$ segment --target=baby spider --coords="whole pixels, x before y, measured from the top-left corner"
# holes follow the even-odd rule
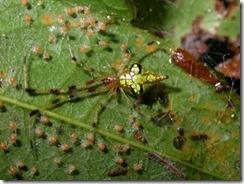
[[[114,70],[112,73],[108,74],[87,66],[82,63],[82,62],[75,58],[72,52],[71,47],[69,43],[70,41],[68,37],[68,46],[70,54],[72,58],[72,62],[83,69],[85,71],[89,73],[97,72],[101,76],[92,79],[82,84],[72,85],[65,88],[59,89],[56,88],[52,89],[35,89],[30,87],[26,87],[26,92],[31,95],[46,94],[50,94],[63,95],[42,107],[30,113],[31,116],[35,114],[40,112],[45,109],[49,109],[53,108],[57,105],[64,103],[64,102],[79,99],[84,95],[91,94],[92,96],[97,95],[102,93],[106,93],[106,96],[101,101],[94,111],[93,127],[96,127],[98,122],[98,117],[101,111],[109,100],[114,96],[120,91],[126,99],[139,114],[142,114],[139,108],[128,98],[127,93],[135,97],[139,97],[144,94],[147,89],[163,80],[168,78],[168,76],[154,73],[146,69],[139,63],[134,63],[129,67],[127,66],[129,59],[123,68],[119,69],[117,73]],[[26,67],[24,63],[25,70],[26,72]],[[27,84],[27,82],[24,83]]]

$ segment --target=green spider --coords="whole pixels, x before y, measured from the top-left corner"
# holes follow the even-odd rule
[[[79,99],[83,95],[88,93],[89,94],[95,95],[103,93],[107,94],[105,98],[100,102],[95,111],[93,126],[96,127],[98,122],[98,118],[99,114],[109,100],[114,96],[120,91],[126,99],[133,107],[139,114],[142,114],[133,102],[128,98],[127,94],[134,95],[132,96],[138,97],[142,96],[151,86],[160,82],[168,78],[168,76],[154,73],[145,69],[142,65],[138,63],[134,63],[129,67],[124,67],[119,70],[117,74],[116,73],[108,74],[86,66],[81,62],[74,57],[71,50],[70,46],[69,44],[69,49],[72,59],[73,63],[80,67],[85,71],[90,72],[97,72],[101,74],[101,76],[88,81],[82,84],[75,85],[69,86],[65,88],[59,89],[37,89],[26,87],[26,91],[31,95],[44,94],[62,94],[64,95],[52,101],[45,106],[41,108],[30,113],[31,116],[42,111],[42,109],[50,109],[57,105],[62,103],[66,101],[70,101],[75,99]]]

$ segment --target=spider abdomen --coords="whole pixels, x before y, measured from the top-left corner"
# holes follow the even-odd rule
[[[130,92],[135,95],[142,95],[148,88],[154,84],[158,83],[163,80],[169,78],[167,77],[169,76],[165,75],[156,74],[147,70],[141,65],[137,63],[134,63],[129,69],[125,69],[125,71],[120,75],[119,80],[121,87],[125,89],[126,91]]]

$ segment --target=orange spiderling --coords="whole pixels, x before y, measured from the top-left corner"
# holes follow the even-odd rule
[[[38,169],[36,167],[32,167],[30,172],[31,176],[38,175]]]
[[[91,142],[88,140],[86,140],[82,142],[82,147],[87,148],[89,148],[91,146]]]
[[[67,7],[66,12],[68,15],[73,15],[74,13],[74,9],[72,8],[68,8]]]
[[[50,53],[46,52],[44,52],[42,57],[44,58],[42,59],[49,60],[50,60],[52,56],[51,55]]]
[[[116,131],[121,132],[123,131],[123,126],[117,125],[115,125],[115,127]]]
[[[100,150],[103,151],[107,148],[106,147],[103,142],[97,142],[97,145]]]
[[[50,135],[47,137],[47,141],[53,144],[57,144],[58,142],[58,138],[55,136]]]
[[[89,15],[91,12],[89,8],[88,7],[84,7],[84,13],[85,15]]]
[[[78,13],[81,13],[84,9],[84,7],[82,6],[76,6],[75,9]]]
[[[106,24],[103,22],[99,22],[98,25],[98,29],[104,31],[107,29]]]
[[[64,15],[62,14],[58,14],[57,17],[59,23],[62,23],[64,19]]]
[[[115,69],[119,69],[124,68],[125,64],[126,63],[121,62],[120,60],[116,60],[115,62],[114,60],[114,67]]]
[[[68,151],[72,150],[71,149],[70,145],[66,143],[67,144],[64,144],[60,145],[60,149],[67,152]]]
[[[78,138],[76,133],[72,133],[70,136],[70,137],[73,142],[77,141]]]
[[[15,77],[11,77],[9,80],[9,83],[15,85],[17,83],[17,79]]]
[[[155,44],[151,44],[147,46],[147,50],[149,53],[153,52],[157,50],[157,45]]]
[[[62,33],[66,33],[68,31],[68,27],[66,26],[64,26],[60,28],[60,32]]]
[[[54,35],[50,35],[48,38],[48,40],[50,43],[54,43],[56,41],[56,37]]]
[[[8,171],[11,176],[17,176],[15,175],[19,174],[19,170],[15,167],[11,166],[9,170],[10,171]]]
[[[130,59],[131,58],[131,54],[127,53],[124,53],[123,56],[124,59]]]
[[[17,163],[16,161],[16,166],[19,168],[24,168],[26,166],[24,162],[22,161],[18,161]]]
[[[127,44],[122,44],[121,47],[122,50],[126,50],[127,48]]]
[[[54,23],[54,19],[52,15],[48,14],[44,14],[46,15],[43,15],[41,19],[43,24],[48,25],[49,25]]]
[[[141,37],[137,39],[136,42],[137,46],[139,46],[139,47],[145,42],[145,38],[143,37]]]
[[[22,0],[21,5],[24,6],[28,6],[29,4],[28,0]]]
[[[17,134],[12,134],[10,137],[11,144],[12,142],[13,144],[16,143],[17,139]]]
[[[87,36],[90,37],[94,36],[93,35],[93,31],[92,30],[88,30],[87,32]]]
[[[87,136],[87,138],[90,142],[94,142],[95,140],[94,134],[92,133],[88,133]]]
[[[89,21],[91,25],[93,25],[97,22],[96,18],[92,17],[88,19],[90,20]]]
[[[114,151],[119,152],[120,149],[120,145],[119,144],[115,144],[113,147]]]
[[[84,53],[87,52],[88,48],[88,46],[83,46],[80,48],[80,52]]]
[[[116,162],[121,165],[125,163],[125,159],[119,156],[118,155],[115,159]]]
[[[38,53],[42,52],[42,48],[39,46],[33,46],[31,49],[32,52]]]
[[[104,47],[107,47],[108,45],[109,44],[105,41],[99,41],[99,43],[98,44]]]
[[[7,143],[0,143],[0,150],[6,151],[7,149],[8,151],[8,147]]]
[[[68,168],[68,170],[67,170],[69,174],[72,174],[77,170],[75,165],[69,165]]]
[[[33,20],[30,15],[25,15],[24,17],[24,21],[29,25],[33,23]]]
[[[138,172],[143,170],[143,166],[140,164],[134,164],[133,167],[134,171]]]
[[[39,137],[45,136],[44,135],[44,131],[39,128],[36,128],[35,130],[35,134]]]
[[[130,150],[130,146],[126,144],[127,145],[123,145],[121,149],[123,153],[124,152],[128,152]]]
[[[50,123],[49,119],[45,116],[41,115],[43,116],[40,116],[40,121],[44,123],[45,124],[49,124]]]
[[[12,122],[10,122],[8,127],[10,127],[8,128],[14,131],[18,130],[17,129],[17,127],[16,123]]]

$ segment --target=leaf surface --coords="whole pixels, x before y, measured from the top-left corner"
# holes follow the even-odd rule
[[[120,1],[115,6],[114,1],[105,0],[101,1],[82,1],[82,5],[90,10],[90,14],[76,13],[68,16],[68,8],[78,6],[80,1],[42,1],[38,2],[30,1],[29,6],[22,6],[18,1],[5,1],[0,3],[1,31],[0,55],[1,59],[0,74],[1,81],[0,100],[3,104],[0,113],[0,144],[7,143],[8,150],[0,152],[0,178],[4,180],[20,179],[29,180],[182,180],[179,176],[169,168],[149,159],[144,153],[153,152],[163,157],[177,168],[191,180],[213,180],[217,179],[232,180],[240,180],[240,98],[232,90],[216,93],[213,85],[205,83],[198,79],[190,77],[179,68],[171,63],[170,56],[161,50],[152,53],[148,52],[148,42],[160,43],[161,48],[169,49],[172,43],[178,45],[178,36],[168,42],[151,34],[147,30],[143,30],[133,26],[129,23],[134,17],[135,4],[131,4]],[[66,35],[70,35],[70,46],[75,57],[82,61],[88,66],[109,74],[114,72],[110,69],[117,63],[122,63],[127,59],[122,57],[126,52],[121,49],[121,44],[125,44],[134,55],[129,63],[139,62],[150,71],[161,74],[167,74],[170,78],[162,82],[162,89],[169,97],[162,96],[163,101],[169,99],[169,105],[165,108],[157,101],[150,105],[140,104],[143,116],[139,115],[121,93],[115,94],[106,104],[108,93],[103,93],[96,95],[86,92],[80,96],[80,100],[65,103],[53,109],[42,111],[49,119],[51,123],[45,124],[37,116],[29,116],[30,112],[44,106],[62,95],[51,94],[29,96],[24,89],[26,77],[31,88],[46,89],[62,88],[83,83],[106,74],[102,73],[85,71],[72,63]],[[85,17],[89,19],[94,18],[100,22],[112,21],[107,25],[106,31],[94,32],[90,38],[88,32],[76,26],[78,21]],[[135,139],[133,123],[129,120],[129,115],[134,115],[136,120],[141,123],[142,127],[139,132],[149,143],[145,144]],[[171,9],[166,13],[177,13],[190,17],[191,12],[183,6],[172,4],[166,1]],[[183,128],[185,141],[182,149],[176,149],[173,142],[179,135],[177,131],[179,127]],[[147,119],[155,116],[159,110],[166,114],[161,120],[164,125],[159,127]],[[127,174],[114,177],[107,176],[107,172],[119,167],[128,169]],[[99,116],[99,124],[95,130],[92,126],[97,108],[101,104],[105,105]],[[89,133],[94,133],[96,140],[88,149],[82,146],[86,140]],[[128,145],[130,145],[130,151],[125,153],[119,153],[114,150],[114,145]],[[22,160],[26,164],[26,169],[18,168],[17,174],[13,174],[10,169]],[[138,173],[133,170],[133,164],[143,164],[144,171]],[[192,140],[191,135],[207,134],[208,139]],[[11,139],[11,134],[17,134],[19,144],[12,144]],[[122,166],[115,161],[119,156],[123,157],[127,162]],[[9,128],[10,121],[16,123],[18,128],[15,132]],[[50,142],[50,136],[55,136],[58,140],[56,146]],[[23,61],[26,57],[28,75],[24,75],[24,68]],[[64,144],[69,144],[72,148],[66,152],[61,149]],[[49,61],[42,58],[46,51],[52,56]],[[78,142],[73,142],[70,137],[74,132],[78,137]],[[50,35],[55,35],[56,39],[54,43],[47,42]],[[59,157],[62,161],[61,165],[56,165],[54,159]],[[115,125],[123,126],[123,132],[116,131]],[[109,46],[105,48],[98,43],[105,40]],[[106,146],[105,152],[99,149],[99,142]],[[46,136],[38,137],[37,130],[42,130]],[[83,46],[87,46],[87,53],[79,52]],[[129,99],[137,105],[137,99],[128,95]],[[38,53],[32,51],[38,47],[42,48],[42,52]],[[165,16],[170,25],[174,25],[169,16]],[[71,173],[70,166],[76,166],[76,171]],[[38,174],[33,173],[32,167],[38,168]],[[58,18],[60,14],[64,15],[63,23]],[[181,32],[188,32],[190,24],[184,24],[189,26]],[[63,30],[64,26],[70,27],[67,33]],[[9,82],[14,78],[18,80],[16,84]],[[31,23],[26,19],[26,15],[31,16]],[[197,1],[190,1],[196,8]],[[108,20],[107,14],[112,18]]]

